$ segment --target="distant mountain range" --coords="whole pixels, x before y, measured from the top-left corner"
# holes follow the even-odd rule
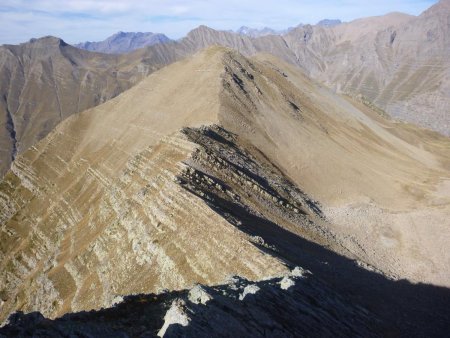
[[[269,27],[265,27],[260,29],[256,28],[252,28],[247,26],[241,26],[236,32],[237,34],[247,36],[252,38],[256,38],[265,36],[270,35],[283,35],[288,33],[297,28],[303,27],[305,25],[301,23],[294,27],[290,27],[286,29],[280,30],[273,29]],[[327,27],[333,27],[342,24],[342,21],[338,19],[325,19],[318,22],[316,26]]]
[[[143,55],[139,51],[135,54],[117,55],[100,54],[76,48],[55,37],[43,37],[18,45],[0,45],[0,116],[0,177],[8,168],[16,155],[24,151],[44,137],[60,122],[71,115],[102,103],[114,97],[135,84],[150,73],[166,64],[176,60],[172,52],[165,52],[164,44],[157,44],[154,50]],[[159,53],[157,45],[162,48]]]
[[[156,44],[165,43],[173,41],[165,35],[160,33],[144,32],[119,32],[102,41],[94,42],[87,41],[76,44],[73,45],[78,48],[90,51],[112,54],[122,54],[130,52],[140,48],[151,46]],[[260,29],[246,26],[241,26],[235,33],[253,38],[256,38],[269,35],[283,35],[299,27],[303,27],[303,23],[283,30],[276,30],[269,27],[265,27]],[[325,27],[332,27],[343,23],[339,20],[335,20],[325,19],[317,23],[317,25]]]
[[[75,47],[86,50],[111,54],[120,54],[129,52],[141,48],[171,41],[165,34],[146,32],[147,33],[139,32],[119,32],[104,40],[99,42],[85,42],[74,45]]]
[[[261,28],[263,29],[251,28],[246,26],[242,26],[235,32],[240,35],[244,35],[250,37],[255,38],[268,35],[279,35],[284,34],[288,31],[286,30],[277,30],[267,27]]]

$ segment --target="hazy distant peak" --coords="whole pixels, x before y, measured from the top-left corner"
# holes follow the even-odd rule
[[[188,32],[189,33],[185,36],[188,37],[192,37],[197,35],[206,34],[213,32],[216,32],[216,30],[205,25],[201,25],[197,27]]]
[[[432,8],[436,6],[445,6],[450,7],[450,0],[441,0],[439,1],[438,1],[435,5],[430,8]]]
[[[342,41],[355,41],[363,36],[367,34],[375,34],[375,32],[384,30],[390,27],[406,24],[415,18],[415,16],[398,12],[392,12],[384,15],[362,18],[358,19],[338,25],[333,28],[340,37]]]
[[[256,28],[252,28],[247,26],[241,26],[236,32],[237,34],[242,35],[248,36],[254,38],[262,36],[271,35],[279,35],[283,34],[287,32],[287,30],[276,30],[269,27],[264,27],[260,29]]]
[[[416,16],[409,14],[401,12],[399,12],[393,11],[395,12],[390,12],[384,15],[381,15],[381,17],[389,17],[396,18],[394,17],[401,18],[412,18]]]
[[[288,33],[298,28],[300,28],[306,25],[302,24],[304,23],[300,23],[297,25],[292,27],[288,27],[286,31],[286,33]]]
[[[119,31],[111,36],[110,38],[130,37],[152,36],[159,35],[164,35],[159,33],[145,32],[129,32]]]
[[[190,32],[199,31],[210,31],[214,30],[214,29],[208,26],[204,25],[199,25],[199,26],[191,30]]]
[[[166,35],[160,33],[144,32],[127,32],[119,31],[106,39],[98,42],[90,42],[88,41],[74,45],[79,48],[91,51],[115,54],[120,54],[129,52],[141,48],[171,41]]]
[[[110,38],[120,38],[130,36],[140,36],[144,33],[140,32],[127,32],[119,31],[111,36]],[[153,35],[153,33],[146,33],[149,34]]]
[[[338,19],[324,19],[320,21],[316,24],[319,26],[327,27],[331,27],[336,26],[342,23],[342,21]]]

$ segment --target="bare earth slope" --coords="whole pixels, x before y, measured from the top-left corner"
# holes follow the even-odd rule
[[[69,117],[35,146],[18,157],[0,185],[0,272],[1,322],[15,311],[38,311],[51,318],[70,312],[111,306],[124,295],[186,289],[197,283],[220,285],[232,274],[255,280],[285,276],[295,264],[309,269],[349,302],[368,308],[381,318],[380,329],[426,335],[445,332],[448,317],[443,309],[449,301],[448,289],[397,281],[403,279],[450,286],[448,242],[449,230],[449,140],[429,131],[387,120],[362,103],[335,94],[310,80],[296,68],[265,54],[250,60],[232,51],[215,46],[154,73],[134,87],[100,106]],[[379,213],[373,225],[358,214]]]
[[[326,214],[340,225],[338,231],[345,234],[347,246],[364,257],[364,260],[389,272],[402,275],[417,280],[427,281],[448,286],[450,281],[448,266],[450,257],[446,249],[449,239],[449,173],[450,157],[448,151],[450,143],[448,138],[401,123],[394,123],[383,118],[363,104],[333,94],[328,90],[313,83],[293,67],[282,63],[270,56],[262,56],[266,66],[260,71],[264,76],[254,78],[235,72],[241,80],[242,91],[225,98],[220,122],[229,130],[247,138],[260,149],[302,189],[328,207]],[[248,70],[251,64],[246,64],[243,68]]]

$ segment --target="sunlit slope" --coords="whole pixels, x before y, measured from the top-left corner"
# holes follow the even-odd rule
[[[175,182],[175,176],[184,169],[182,163],[196,147],[180,135],[169,135],[186,125],[200,125],[217,121],[218,97],[222,67],[218,50],[209,50],[151,76],[132,90],[97,108],[69,118],[45,139],[17,160],[1,185],[2,219],[1,259],[2,319],[12,310],[39,310],[51,316],[69,311],[108,306],[117,295],[164,289],[179,289],[200,281],[217,283],[233,273],[259,279],[264,275],[284,271],[284,266],[276,259],[264,254],[247,241],[230,224],[210,210],[200,199],[188,193]]]

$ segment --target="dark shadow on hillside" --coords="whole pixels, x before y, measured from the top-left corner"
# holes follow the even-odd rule
[[[188,177],[183,187],[204,200],[212,209],[242,231],[250,235],[262,238],[265,245],[259,248],[285,261],[289,266],[300,266],[311,271],[315,275],[352,302],[361,305],[379,316],[385,325],[384,335],[397,336],[437,337],[442,336],[448,337],[450,332],[450,289],[426,284],[412,284],[406,280],[394,281],[380,274],[366,270],[357,265],[355,261],[347,258],[287,230],[268,219],[277,207],[262,203],[258,196],[241,184],[230,183],[229,179],[221,184],[241,197],[252,201],[260,206],[257,211],[252,211],[250,204],[231,198],[216,189],[212,189]],[[198,129],[193,128],[183,130],[194,142],[202,146],[206,153],[211,153],[229,165],[209,177],[216,181],[226,170],[237,169],[236,173],[244,174],[254,179],[266,175],[264,179],[256,180],[261,184],[263,189],[277,195],[273,190],[275,179],[270,173],[275,165],[262,153],[266,163],[259,162],[251,157],[252,147],[248,148],[238,137],[217,125]],[[301,221],[298,217],[290,220],[286,211],[281,217],[301,228],[300,233],[314,233],[318,229],[308,228],[308,224],[314,224],[314,217],[307,216]],[[284,189],[299,190],[287,178],[281,179],[282,173],[279,169],[277,180],[282,184],[278,189],[278,194]],[[209,163],[194,160],[197,170],[203,170],[202,175],[217,170]],[[322,216],[319,206],[314,204],[300,191],[297,195],[305,201],[316,215]],[[263,217],[262,212],[268,214]]]
[[[212,204],[210,200],[205,200],[215,211],[221,214],[231,222],[236,219],[240,219],[240,223],[234,225],[247,234],[261,237],[268,246],[260,246],[261,249],[281,258],[290,266],[299,266],[310,271],[336,291],[352,302],[369,310],[382,320],[383,335],[395,337],[399,336],[410,337],[449,337],[450,331],[450,289],[426,284],[413,284],[406,280],[394,281],[387,278],[380,274],[366,270],[358,266],[355,261],[342,256],[317,244],[300,237],[280,227],[276,224],[266,219],[256,216],[241,206],[214,195]],[[271,250],[266,247],[275,247],[277,250]]]
[[[54,320],[46,318],[39,312],[34,312],[26,314],[22,312],[18,312],[10,316],[8,325],[0,329],[0,337],[110,337],[147,336],[152,337],[163,324],[163,318],[172,298],[179,296],[182,292],[172,292],[169,294],[164,293],[159,295],[150,294],[146,295],[127,296],[121,303],[114,307],[97,311],[84,311],[76,313],[70,313]]]
[[[350,303],[325,284],[307,273],[303,277],[300,269],[300,273],[283,278],[275,278],[255,283],[235,276],[226,284],[212,287],[198,286],[190,290],[160,294],[129,296],[121,303],[110,309],[69,314],[54,320],[46,319],[39,313],[24,314],[19,312],[10,317],[10,324],[0,330],[0,337],[155,337],[167,319],[165,337],[288,337],[303,336],[326,337],[375,337],[380,335],[380,321],[371,313]],[[188,325],[181,325],[179,318],[185,315],[189,318]]]

